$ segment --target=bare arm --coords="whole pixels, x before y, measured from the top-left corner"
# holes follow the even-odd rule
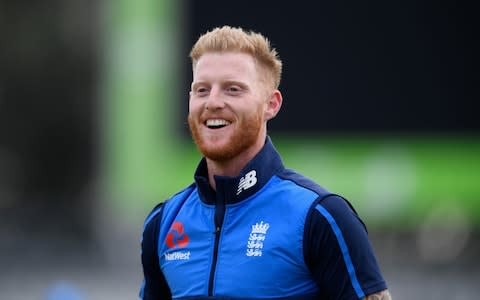
[[[363,300],[392,300],[391,296],[388,290],[383,290],[383,291],[373,294],[371,294],[364,298],[361,299]]]

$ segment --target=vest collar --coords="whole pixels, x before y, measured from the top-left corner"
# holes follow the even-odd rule
[[[235,177],[223,176],[214,176],[217,190],[213,190],[208,181],[208,175],[207,166],[205,158],[201,160],[197,168],[194,176],[201,200],[208,204],[214,204],[220,201],[227,204],[236,203],[251,196],[261,189],[270,179],[273,176],[284,169],[280,156],[271,141],[270,137],[267,136],[265,144],[261,150],[242,170],[239,175]]]

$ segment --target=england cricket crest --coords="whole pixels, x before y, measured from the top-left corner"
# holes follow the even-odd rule
[[[266,236],[268,230],[270,226],[269,223],[265,223],[262,221],[259,223],[254,224],[256,225],[252,225],[252,229],[248,239],[247,246],[246,255],[250,257],[253,256],[262,256],[263,243],[264,243]]]

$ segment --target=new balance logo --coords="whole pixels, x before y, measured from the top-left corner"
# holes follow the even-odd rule
[[[245,175],[245,176],[241,178],[239,183],[237,191],[237,195],[241,193],[243,191],[250,188],[256,184],[257,182],[256,172],[257,171],[253,170],[249,172]]]

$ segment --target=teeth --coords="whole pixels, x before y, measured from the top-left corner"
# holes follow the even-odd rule
[[[230,124],[230,122],[226,120],[222,119],[210,119],[206,121],[206,125],[210,127],[212,127],[225,126]]]

